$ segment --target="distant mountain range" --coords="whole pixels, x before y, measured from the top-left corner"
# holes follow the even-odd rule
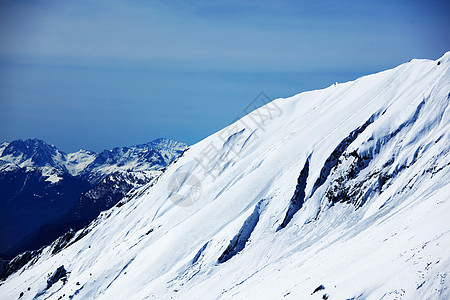
[[[150,182],[162,173],[165,167],[178,157],[187,148],[186,144],[167,139],[160,138],[146,144],[105,150],[99,153],[85,150],[67,154],[39,139],[18,140],[2,143],[0,147],[0,252],[3,258],[10,258],[24,251],[37,249],[51,242],[69,230],[77,230],[85,226],[103,210],[111,208],[132,189]]]

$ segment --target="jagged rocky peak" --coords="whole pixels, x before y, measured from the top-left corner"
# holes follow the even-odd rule
[[[176,151],[183,151],[186,149],[187,145],[184,143],[165,138],[158,138],[154,140],[147,144],[150,148],[152,148],[160,150],[168,149],[172,149]]]
[[[31,139],[23,140],[19,139],[8,143],[3,143],[5,145],[0,157],[3,159],[7,159],[18,165],[31,166],[35,166],[39,167],[48,166],[61,167],[65,159],[65,154],[61,151],[57,149],[54,145],[50,145],[43,141],[38,139]]]
[[[98,154],[94,161],[87,167],[87,170],[94,170],[108,166],[113,166],[118,170],[122,170],[128,168],[138,168],[143,171],[150,161],[152,165],[149,169],[153,170],[164,166],[171,162],[174,158],[178,156],[187,148],[186,144],[167,139],[160,138],[148,143],[129,147],[117,147],[110,150],[105,150]]]
[[[95,152],[87,150],[82,149],[76,152],[67,154],[66,158],[67,160],[67,168],[71,174],[75,176],[79,175],[82,171],[94,161],[97,155]]]
[[[186,144],[164,138],[160,138],[148,143],[129,147],[116,147],[110,150],[105,150],[99,153],[82,149],[76,152],[67,154],[52,145],[38,139],[17,140],[2,143],[0,147],[0,160],[3,164],[13,164],[19,167],[53,167],[63,172],[67,172],[74,176],[85,176],[92,177],[90,181],[94,182],[99,180],[107,174],[117,171],[125,171],[138,168],[140,171],[147,170],[154,170],[163,167],[169,163],[187,148]],[[92,176],[93,171],[96,176]]]

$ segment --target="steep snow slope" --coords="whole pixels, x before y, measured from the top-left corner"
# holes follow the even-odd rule
[[[22,293],[22,299],[96,298],[105,299],[230,299],[323,299],[445,299],[449,297],[450,246],[449,155],[450,52],[438,61],[414,60],[393,69],[321,90],[303,93],[287,99],[277,99],[193,146],[159,178],[158,182],[135,191],[80,232],[62,238],[52,245],[28,257],[17,257],[16,262],[30,260],[24,268],[9,277],[0,287],[0,294],[6,299],[16,298]]]

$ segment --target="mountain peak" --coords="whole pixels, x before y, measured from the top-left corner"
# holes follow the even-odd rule
[[[158,138],[148,143],[129,147],[117,147],[97,153],[87,150],[82,149],[76,152],[65,154],[53,145],[48,144],[42,140],[34,138],[24,140],[20,139],[1,144],[0,149],[0,160],[21,167],[39,167],[50,166],[75,176],[89,174],[91,182],[96,182],[108,174],[114,171],[133,169],[137,168],[141,171],[146,171],[164,167],[187,148],[186,144],[165,138]]]
[[[183,149],[187,147],[187,144],[169,139],[167,138],[158,138],[146,144],[149,146],[153,148],[159,149],[178,148],[183,148]]]
[[[65,154],[54,146],[48,144],[42,140],[33,138],[24,140],[20,139],[8,143],[4,143],[5,147],[0,155],[0,157],[21,166],[35,166],[39,167],[48,166],[60,167]]]
[[[93,181],[98,180],[106,170],[124,171],[130,169],[141,171],[148,171],[162,168],[166,166],[178,156],[187,148],[186,144],[168,139],[164,138],[160,138],[146,144],[142,144],[129,147],[117,147],[110,150],[105,150],[99,153],[95,158],[95,160],[82,172],[90,173],[90,180]]]

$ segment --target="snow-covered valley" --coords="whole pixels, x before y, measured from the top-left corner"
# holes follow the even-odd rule
[[[450,51],[438,60],[414,60],[389,70],[323,89],[299,94],[290,98],[274,100],[220,131],[192,146],[155,181],[135,190],[110,210],[104,212],[86,228],[72,235],[62,237],[51,245],[33,253],[17,257],[10,266],[25,265],[0,283],[0,299],[190,299],[448,299],[450,295],[450,220],[450,152]]]

